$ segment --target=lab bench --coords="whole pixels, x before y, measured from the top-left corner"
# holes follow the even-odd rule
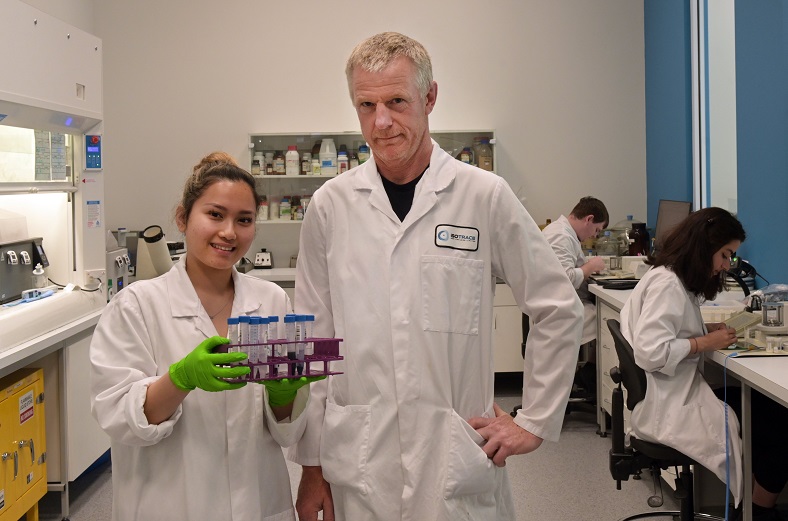
[[[46,439],[47,489],[61,494],[61,513],[64,519],[69,515],[68,485],[110,448],[110,440],[92,417],[90,410],[89,367],[89,347],[93,332],[105,305],[102,292],[84,293],[75,291],[70,293],[60,292],[43,300],[8,308],[0,308],[0,329],[3,333],[0,343],[0,378],[26,367],[42,368],[44,379]]]

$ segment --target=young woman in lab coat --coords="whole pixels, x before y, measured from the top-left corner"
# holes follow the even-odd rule
[[[177,227],[184,234],[188,253],[169,272],[155,279],[136,282],[113,297],[99,321],[91,345],[93,415],[112,439],[113,521],[147,521],[166,518],[194,521],[278,521],[295,519],[288,473],[281,448],[297,441],[304,429],[301,413],[308,402],[308,385],[297,391],[274,384],[265,394],[263,385],[230,384],[222,379],[247,374],[249,368],[218,368],[240,354],[212,354],[212,348],[227,341],[227,318],[240,315],[283,315],[292,309],[285,291],[275,284],[236,272],[234,265],[246,252],[253,241],[258,200],[253,178],[224,153],[215,153],[203,158],[187,181],[176,214]]]
[[[704,324],[699,306],[704,300],[711,300],[722,290],[726,270],[730,269],[730,260],[746,236],[741,223],[725,209],[707,208],[693,213],[674,229],[659,252],[647,262],[653,266],[637,285],[621,312],[622,332],[632,346],[637,364],[646,371],[647,389],[645,399],[634,408],[631,418],[632,433],[639,438],[673,447],[712,471],[725,483],[726,477],[725,404],[717,397],[701,373],[702,353],[726,348],[736,342],[736,331],[722,323]],[[786,416],[783,407],[753,391],[753,467],[754,477],[753,506],[754,520],[780,520],[773,508],[778,494],[788,478],[782,432],[776,436],[777,443],[768,439],[775,429],[761,427],[759,421],[773,422]],[[728,411],[730,477],[729,487],[737,505],[742,495],[742,459],[738,420],[733,411]],[[738,393],[728,393],[729,400]]]

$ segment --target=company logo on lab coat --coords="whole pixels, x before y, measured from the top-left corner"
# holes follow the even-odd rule
[[[456,226],[446,224],[436,225],[435,234],[435,244],[437,247],[471,251],[478,251],[479,230],[475,228]]]

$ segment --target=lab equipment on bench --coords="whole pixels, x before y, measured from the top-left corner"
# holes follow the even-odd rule
[[[161,226],[153,225],[144,229],[141,233],[137,245],[136,268],[135,274],[137,280],[141,280],[154,278],[167,272],[173,265]]]
[[[254,259],[253,263],[255,269],[269,269],[273,267],[271,252],[269,252],[264,248],[262,248],[261,251],[256,253]]]
[[[19,299],[23,291],[33,288],[32,278],[34,269],[39,264],[43,267],[49,266],[49,262],[43,249],[41,236],[12,242],[0,243],[0,304]]]
[[[343,373],[331,369],[331,362],[343,360],[343,356],[339,354],[339,343],[343,340],[338,338],[316,338],[309,336],[300,338],[307,327],[299,326],[302,332],[296,335],[296,324],[313,322],[314,315],[285,315],[286,331],[292,326],[292,335],[282,339],[270,338],[266,341],[261,341],[245,343],[238,325],[240,317],[229,317],[228,322],[230,343],[217,346],[214,352],[225,353],[229,352],[266,353],[256,361],[251,356],[245,361],[234,365],[250,366],[250,374],[242,379],[229,379],[229,382],[275,380],[294,378],[334,375]],[[303,316],[303,321],[297,318]]]
[[[106,274],[107,302],[118,292],[124,289],[129,280],[131,263],[127,248],[123,247],[110,249],[106,253]]]

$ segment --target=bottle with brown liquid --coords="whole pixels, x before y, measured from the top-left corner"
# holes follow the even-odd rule
[[[632,230],[629,234],[629,256],[644,256],[648,254],[649,246],[649,234],[645,223],[632,223]]]
[[[286,169],[285,156],[280,149],[274,154],[273,161],[273,175],[285,175]]]

